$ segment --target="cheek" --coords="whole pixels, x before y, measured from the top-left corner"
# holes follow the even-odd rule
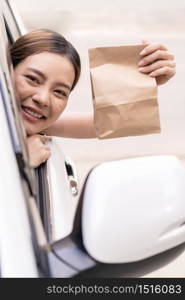
[[[24,99],[27,95],[28,93],[28,87],[27,89],[25,83],[22,82],[22,80],[16,79],[15,82],[15,89],[18,97],[18,101],[19,99],[20,101]]]
[[[59,100],[59,103],[58,101],[54,102],[56,103],[52,105],[52,111],[51,115],[52,115],[51,117],[56,120],[65,109],[67,105],[67,101]]]

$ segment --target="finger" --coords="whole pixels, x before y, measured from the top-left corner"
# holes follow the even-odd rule
[[[47,151],[51,152],[51,150],[48,146],[44,145],[43,149],[42,147],[43,150],[49,152]]]
[[[49,150],[50,151],[45,151],[42,157],[42,163],[49,159],[51,155],[51,151]]]
[[[144,56],[152,53],[158,50],[163,50],[167,51],[168,50],[167,47],[162,44],[157,43],[155,44],[150,44],[149,42],[148,46],[145,47],[140,53],[141,56]]]
[[[157,60],[174,60],[174,55],[166,51],[162,50],[158,50],[156,51],[151,54],[146,56],[139,61],[138,65],[143,67],[144,66],[152,63],[156,61]]]
[[[141,39],[142,44],[147,45],[149,45],[151,43],[147,40],[143,39]]]
[[[163,67],[154,71],[149,74],[147,74],[151,77],[157,77],[163,75],[165,75],[170,78],[171,77],[175,74],[175,69],[170,67],[164,66],[166,67]]]
[[[140,67],[139,70],[140,72],[145,73],[150,73],[156,70],[165,66],[172,67],[170,68],[175,68],[176,66],[176,65],[174,61],[166,60],[160,60],[158,61],[157,61],[152,64],[148,65],[144,67]]]

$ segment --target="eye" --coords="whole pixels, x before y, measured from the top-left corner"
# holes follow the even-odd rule
[[[39,84],[40,82],[38,78],[32,75],[26,75],[25,77],[30,81],[34,83],[35,83]]]
[[[63,97],[67,98],[68,95],[67,94],[65,91],[57,89],[58,90],[54,90],[54,92],[57,96],[65,98]]]

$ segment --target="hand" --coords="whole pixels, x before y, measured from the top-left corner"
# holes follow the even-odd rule
[[[148,75],[156,79],[157,84],[160,85],[166,83],[170,78],[174,76],[176,72],[175,69],[176,65],[174,61],[174,55],[171,53],[169,53],[167,48],[162,44],[151,44],[147,41],[142,41],[146,46],[140,53],[141,59],[139,62],[139,71]]]
[[[27,138],[28,154],[29,152],[30,165],[34,168],[38,167],[41,163],[43,163],[51,156],[51,152],[49,147],[44,144],[46,141],[50,141],[52,137],[40,135],[38,134],[34,134],[36,135],[32,135]]]

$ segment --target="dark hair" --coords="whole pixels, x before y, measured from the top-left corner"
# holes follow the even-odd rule
[[[48,52],[55,53],[67,57],[72,64],[74,68],[75,74],[75,78],[71,90],[74,88],[80,76],[81,68],[80,58],[78,53],[71,43],[65,39],[62,35],[56,32],[46,29],[38,29],[40,30],[35,30],[28,33],[24,35],[17,39],[13,45],[10,50],[13,65],[14,69],[18,64],[29,56],[43,52]]]

